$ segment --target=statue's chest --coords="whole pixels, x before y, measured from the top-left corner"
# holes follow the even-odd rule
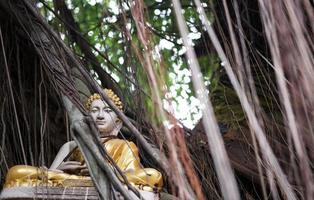
[[[125,163],[125,161],[130,159],[133,160],[137,160],[138,155],[138,151],[136,147],[134,147],[134,144],[124,140],[118,139],[112,139],[108,141],[104,141],[103,146],[109,155],[119,166],[122,159]],[[70,157],[70,160],[81,162],[83,164],[85,161],[83,155],[79,149],[80,148],[76,148],[73,152]]]

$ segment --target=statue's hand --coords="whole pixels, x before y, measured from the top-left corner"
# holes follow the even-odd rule
[[[85,163],[83,166],[80,162],[76,161],[64,161],[66,162],[62,162],[57,168],[59,170],[61,170],[67,173],[72,174],[81,175],[81,171],[84,170],[84,173],[86,169],[87,170]]]

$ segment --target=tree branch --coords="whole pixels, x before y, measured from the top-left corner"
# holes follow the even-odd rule
[[[120,95],[121,93],[119,89],[118,88],[117,84],[111,77],[101,66],[95,55],[93,53],[89,43],[86,40],[80,33],[80,28],[76,22],[75,21],[73,16],[71,12],[67,7],[64,0],[54,0],[54,5],[56,10],[59,11],[62,18],[65,22],[64,24],[68,31],[70,35],[70,39],[77,44],[83,53],[90,63],[91,65],[98,75],[103,87],[110,88],[116,93]],[[108,59],[107,62],[109,61]]]

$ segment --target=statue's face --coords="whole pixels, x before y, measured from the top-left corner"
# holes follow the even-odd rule
[[[94,100],[91,105],[90,110],[90,114],[95,122],[102,136],[103,135],[112,135],[113,130],[116,128],[117,124],[118,118],[115,112],[113,112],[109,106],[103,101],[99,99],[100,100]]]

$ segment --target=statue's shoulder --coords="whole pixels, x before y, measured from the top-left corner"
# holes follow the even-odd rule
[[[133,142],[125,139],[116,138],[113,138],[106,140],[105,143],[112,143],[123,144],[131,143],[135,144]]]
[[[107,145],[120,146],[122,147],[127,146],[133,148],[137,148],[137,147],[134,142],[123,139],[117,138],[113,138],[108,140],[105,142],[106,147]]]

